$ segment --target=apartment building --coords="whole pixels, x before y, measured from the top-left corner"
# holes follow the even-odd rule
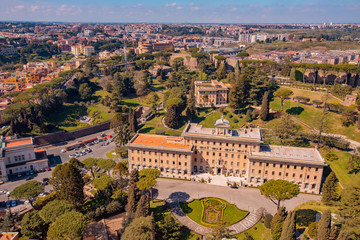
[[[195,175],[203,173],[239,177],[241,185],[258,186],[269,180],[283,179],[298,184],[302,192],[319,193],[321,186],[323,170],[325,163],[319,152],[315,149],[267,145],[263,144],[261,128],[230,129],[229,121],[223,118],[216,120],[215,128],[206,128],[196,123],[188,123],[182,133],[181,137],[177,137],[143,134],[136,134],[127,144],[129,155],[129,169],[138,169],[155,168],[160,170],[162,176],[167,177],[189,179]]]
[[[231,85],[229,84],[225,84],[216,80],[212,80],[210,81],[196,81],[194,82],[195,88],[195,95],[196,103],[199,107],[201,105],[205,107],[210,107],[214,106],[217,107],[226,106],[228,103],[228,96]]]
[[[48,161],[47,156],[45,151],[34,147],[33,139],[31,137],[27,138],[23,138],[7,137],[8,138],[1,137],[0,140],[1,155],[0,156],[0,177],[3,181],[7,181],[9,176],[15,175],[19,173],[44,169],[48,167]]]

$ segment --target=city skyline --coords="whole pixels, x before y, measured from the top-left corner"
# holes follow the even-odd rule
[[[215,1],[207,1],[203,0],[193,1],[189,0],[183,1],[170,1],[162,0],[140,1],[129,2],[109,0],[100,1],[96,0],[85,1],[81,0],[75,2],[67,0],[61,2],[50,0],[41,1],[33,0],[29,0],[23,1],[1,0],[0,21],[68,22],[114,23],[240,23],[265,23],[321,23],[325,22],[344,23],[360,23],[360,17],[357,13],[360,9],[360,4],[354,0],[347,0],[340,3],[333,1],[326,1],[322,0],[312,1],[295,1],[287,2],[282,0],[276,1],[252,1],[246,0],[241,2],[232,0],[219,3]]]

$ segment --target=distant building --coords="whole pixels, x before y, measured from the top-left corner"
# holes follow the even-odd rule
[[[17,232],[0,232],[0,240],[19,240],[19,233]]]
[[[205,107],[209,107],[213,106],[217,107],[226,106],[228,103],[228,96],[231,85],[229,84],[225,84],[216,80],[213,80],[209,81],[196,81],[194,82],[195,88],[195,98],[197,106],[201,105]]]
[[[164,66],[157,65],[155,66],[149,70],[150,74],[154,76],[156,76],[160,68],[161,70],[162,68],[163,73],[164,71],[166,76],[168,74],[171,72],[172,72],[172,67],[164,65]]]
[[[94,32],[91,30],[84,30],[84,36],[87,37],[93,37],[94,36]]]
[[[1,137],[0,140],[1,155],[0,156],[0,178],[4,181],[8,180],[9,176],[13,176],[20,173],[38,170],[41,169],[46,169],[48,166],[48,161],[46,153],[44,150],[36,149],[34,145],[32,137],[27,138]]]
[[[261,128],[230,129],[230,122],[222,117],[216,121],[215,128],[205,128],[198,124],[188,123],[182,133],[181,137],[175,137],[159,135],[137,134],[128,142],[129,170],[138,169],[138,170],[152,168],[158,169],[163,177],[190,179],[200,173],[237,177],[241,185],[254,186],[258,187],[269,180],[283,179],[298,184],[301,192],[319,193],[322,180],[323,169],[326,164],[320,153],[314,148],[305,148],[268,145],[263,144]]]
[[[352,94],[350,95],[346,95],[344,100],[345,100],[346,103],[350,105],[354,105],[356,104],[357,96],[356,94]]]
[[[83,47],[83,54],[86,56],[91,56],[95,51],[95,50],[93,46],[87,46]]]

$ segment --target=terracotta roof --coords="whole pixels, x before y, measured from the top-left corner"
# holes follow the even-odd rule
[[[33,143],[32,142],[31,139],[27,139],[23,140],[25,139],[21,140],[21,139],[17,141],[6,142],[6,147],[12,147],[24,145]]]
[[[185,148],[190,148],[190,146],[184,144],[184,139],[181,137],[171,137],[167,136],[155,135],[139,134],[131,143],[135,144],[139,144],[155,146],[171,147],[178,148],[182,148],[187,149]]]

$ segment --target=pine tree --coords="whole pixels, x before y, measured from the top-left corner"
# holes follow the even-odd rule
[[[167,127],[168,126],[170,128],[174,128],[178,127],[179,123],[179,117],[180,117],[178,113],[177,112],[176,108],[178,108],[174,105],[167,107],[167,109],[165,115],[164,121]]]
[[[137,195],[136,188],[136,184],[131,184],[128,191],[128,196],[126,208],[126,213],[129,214],[135,214],[137,201],[136,196]]]
[[[322,188],[322,202],[326,203],[324,204],[329,204],[333,201],[336,201],[338,197],[337,196],[336,189],[337,181],[338,181],[334,172],[331,172],[326,179],[324,184]]]
[[[278,224],[283,222],[286,218],[287,213],[285,207],[280,207],[277,212],[274,216],[271,222],[271,233],[274,233],[274,230],[275,228]]]
[[[230,90],[229,95],[229,102],[232,108],[239,109],[246,107],[248,105],[249,99],[249,92],[251,87],[249,81],[249,76],[243,73]]]
[[[268,119],[269,111],[269,91],[266,91],[263,96],[261,108],[260,113],[260,118],[262,121],[266,121]]]
[[[330,238],[331,230],[331,214],[330,210],[325,210],[322,214],[321,218],[318,225],[317,236],[317,240],[327,240]]]
[[[139,202],[137,203],[137,207],[135,213],[135,218],[141,217],[145,217],[148,216],[149,212],[149,203],[147,197],[144,195],[143,194],[140,198]]]
[[[296,231],[295,216],[295,212],[290,212],[286,218],[283,224],[283,227],[280,240],[294,240],[296,236]]]

